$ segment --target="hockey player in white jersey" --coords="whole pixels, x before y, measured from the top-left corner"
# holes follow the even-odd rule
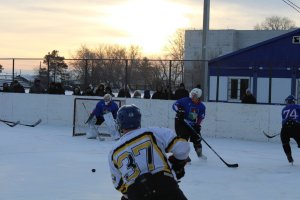
[[[171,129],[155,127],[149,128],[141,128],[141,114],[139,109],[134,105],[125,105],[120,108],[117,114],[117,125],[122,136],[114,145],[109,155],[109,165],[113,183],[116,189],[123,194],[122,199],[137,200],[185,200],[187,199],[178,186],[177,180],[183,177],[185,173],[184,168],[190,149],[189,144],[185,139],[179,138],[176,135]],[[168,158],[166,153],[173,154]]]

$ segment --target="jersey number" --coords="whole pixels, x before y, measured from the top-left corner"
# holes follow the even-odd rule
[[[291,109],[293,110],[285,110],[283,111],[284,119],[284,120],[289,118],[296,119],[297,119],[298,115],[297,114],[296,109]]]
[[[127,162],[127,164],[126,164],[128,172],[124,177],[128,181],[137,178],[141,171],[136,163],[135,158],[137,158],[140,154],[141,156],[141,151],[146,151],[146,161],[148,168],[149,172],[150,171],[154,170],[154,166],[153,159],[154,161],[153,154],[153,146],[151,142],[152,141],[146,141],[132,148],[132,152],[124,152],[118,157],[117,164],[118,168],[120,168],[123,166],[123,162]]]

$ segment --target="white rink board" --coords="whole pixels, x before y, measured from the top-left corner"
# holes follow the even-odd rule
[[[204,102],[206,106],[206,118],[203,123],[202,134],[206,136],[233,138],[260,141],[269,141],[262,133],[263,130],[269,133],[279,133],[281,126],[281,113],[282,105],[257,105],[234,103],[226,103]],[[79,96],[64,95],[32,94],[0,93],[0,118],[3,119],[26,122],[33,122],[40,118],[42,119],[44,124],[57,125],[66,125],[71,127],[73,122],[74,98]],[[114,98],[124,101],[127,104],[134,104],[141,108],[142,114],[142,126],[157,126],[174,128],[174,121],[175,113],[172,109],[172,105],[175,101],[167,100],[137,99]],[[271,141],[278,141],[280,137],[276,137]],[[87,97],[98,99],[101,97]]]

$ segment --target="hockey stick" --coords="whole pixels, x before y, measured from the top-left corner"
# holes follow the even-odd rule
[[[99,140],[102,141],[106,140],[103,138],[104,137],[105,137],[103,133],[99,133],[98,129],[96,128],[95,124],[92,124],[92,125],[94,129],[97,133],[98,137],[99,135]],[[87,114],[89,115],[89,113],[83,101],[82,103],[84,108]],[[103,137],[101,137],[102,135]]]
[[[30,124],[19,123],[21,124],[19,125],[31,127],[35,127],[36,126],[42,122],[42,119],[40,119],[34,123]]]
[[[238,167],[238,163],[232,164],[227,163],[213,148],[209,145],[203,137],[200,138],[202,138],[201,140],[213,151],[226,166],[232,168],[236,168]],[[185,120],[184,119],[185,124],[195,133],[193,134],[198,134],[192,126]]]
[[[267,134],[264,130],[263,133],[267,138],[273,138],[279,135],[281,134],[279,133],[272,135]]]
[[[11,121],[4,120],[0,120],[1,121],[12,127],[16,126],[17,125],[27,126],[30,127],[34,127],[41,123],[42,121],[40,118],[39,120],[31,124],[21,123],[20,122],[20,121],[15,122]]]
[[[13,127],[21,123],[20,122],[20,121],[13,122],[9,122],[5,120],[0,120],[2,122],[11,127]]]

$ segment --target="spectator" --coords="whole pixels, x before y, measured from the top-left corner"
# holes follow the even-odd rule
[[[10,89],[8,83],[3,83],[3,88],[2,92],[10,92]]]
[[[167,99],[167,95],[164,93],[163,86],[161,85],[157,85],[156,90],[152,96],[152,99]]]
[[[75,86],[73,90],[73,95],[79,95],[77,96],[81,95],[81,91],[79,86]]]
[[[56,94],[63,94],[64,95],[65,94],[65,90],[62,85],[62,83],[56,83],[55,87],[56,86],[55,90],[56,88]]]
[[[165,87],[165,92],[167,99],[172,100],[174,100],[175,99],[174,94],[172,90],[171,86],[167,85],[166,89]]]
[[[97,96],[101,96],[102,98],[105,94],[104,88],[104,84],[99,84],[96,90],[94,95]]]
[[[145,91],[144,89],[144,97],[142,98],[146,99],[150,99],[151,97],[150,90],[146,89]]]
[[[15,80],[11,83],[10,87],[10,91],[16,93],[25,93],[25,90],[23,86],[16,80]]]
[[[40,94],[45,93],[45,89],[42,87],[40,79],[35,79],[34,82],[33,86],[30,87],[29,93],[31,93]]]
[[[112,90],[110,86],[106,86],[105,89],[105,94],[109,94],[113,97],[114,97],[114,93],[113,95]]]
[[[93,90],[91,86],[88,86],[85,90],[82,95],[87,96],[94,96]]]
[[[242,103],[251,104],[256,104],[257,102],[256,103],[256,98],[252,95],[251,91],[249,88],[246,90],[246,94],[245,94],[242,99]]]
[[[120,97],[131,98],[131,97],[130,93],[127,87],[122,88],[120,89],[117,97]]]
[[[56,89],[55,82],[51,82],[50,84],[47,92],[49,93],[47,94],[56,94]]]
[[[179,87],[175,92],[175,96],[174,94],[175,98],[174,96],[175,100],[177,100],[185,97],[189,97],[189,93],[185,88],[185,87],[184,83],[181,83]]]
[[[133,94],[132,98],[141,98],[141,92],[139,90],[135,90]]]

